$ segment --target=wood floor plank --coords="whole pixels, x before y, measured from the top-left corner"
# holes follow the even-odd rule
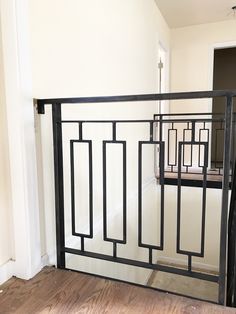
[[[20,279],[15,279],[14,282],[9,285],[4,285],[1,288],[3,291],[0,296],[0,314],[2,310],[4,314],[5,313],[12,313],[19,308],[34,295],[38,300],[43,300],[54,293],[58,287],[68,281],[72,276],[71,272],[59,272],[55,268],[51,267],[47,267],[35,277],[29,281],[25,281]]]
[[[188,298],[180,297],[131,285],[103,279],[83,274],[47,267],[39,274],[31,280],[25,281],[14,278],[4,285],[0,287],[3,291],[0,295],[0,314],[29,314],[40,313],[44,314],[51,313],[63,313],[67,314],[82,313],[95,313],[136,314],[141,313],[154,314],[165,314],[169,313],[178,314],[190,314],[194,313],[201,314],[217,314],[236,313],[236,309],[232,309],[219,306],[204,302],[196,301]]]

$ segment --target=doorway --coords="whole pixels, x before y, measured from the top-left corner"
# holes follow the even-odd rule
[[[236,89],[236,47],[229,47],[231,48],[215,49],[214,52],[214,57],[213,80],[213,90],[229,90]],[[212,168],[218,168],[222,167],[223,161],[224,126],[222,126],[222,122],[216,122],[212,124],[212,149],[211,160]],[[225,107],[224,99],[220,97],[213,99],[212,109],[213,117],[216,121],[220,115],[224,115]],[[236,105],[234,105],[234,112],[236,112]]]

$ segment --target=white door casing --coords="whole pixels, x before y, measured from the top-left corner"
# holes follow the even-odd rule
[[[11,189],[11,202],[13,221],[13,231],[12,233],[15,253],[12,274],[23,279],[28,279],[34,276],[41,268],[40,232],[37,181],[36,158],[34,124],[34,112],[32,95],[31,65],[30,60],[29,37],[28,12],[28,0],[0,0],[1,40],[4,73],[0,73],[4,79],[5,99],[8,139]]]

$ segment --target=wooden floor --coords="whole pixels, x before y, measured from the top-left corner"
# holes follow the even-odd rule
[[[168,313],[194,313],[198,314],[205,313],[209,314],[214,313],[236,313],[236,309],[229,309],[208,303],[200,302],[185,298],[159,292],[122,283],[98,278],[91,276],[68,271],[58,270],[54,268],[47,267],[33,279],[29,281],[25,281],[13,278],[0,287],[0,313],[18,313],[23,314],[46,313],[117,313],[159,313],[163,314]]]

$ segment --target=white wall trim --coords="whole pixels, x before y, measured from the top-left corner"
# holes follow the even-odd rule
[[[48,255],[49,254],[46,254],[42,256],[41,259],[41,267],[44,268],[46,266],[52,266],[54,265],[50,263],[50,259]]]
[[[165,93],[168,93],[170,90],[170,48],[164,44],[160,39],[158,42],[159,47],[160,47],[165,51],[166,55],[166,68],[164,69],[165,73]],[[162,114],[166,114],[170,113],[170,101],[166,100],[161,102],[162,104],[161,109],[162,107],[162,111],[160,112],[159,111],[159,106],[157,111]]]
[[[13,276],[14,272],[14,270],[15,262],[11,260],[10,260],[4,264],[0,266],[0,285],[7,281],[8,280]]]
[[[14,259],[15,259],[13,275],[23,279],[28,279],[33,277],[41,268],[41,260],[39,212],[37,186],[36,153],[35,147],[34,118],[32,95],[31,76],[31,68],[29,48],[28,2],[27,0],[10,0],[4,1],[0,0],[0,24],[2,36],[3,64],[4,71],[3,75],[5,88],[5,101],[7,120],[7,126],[9,150],[10,177],[11,185],[11,196],[13,223],[13,239],[15,250]]]

